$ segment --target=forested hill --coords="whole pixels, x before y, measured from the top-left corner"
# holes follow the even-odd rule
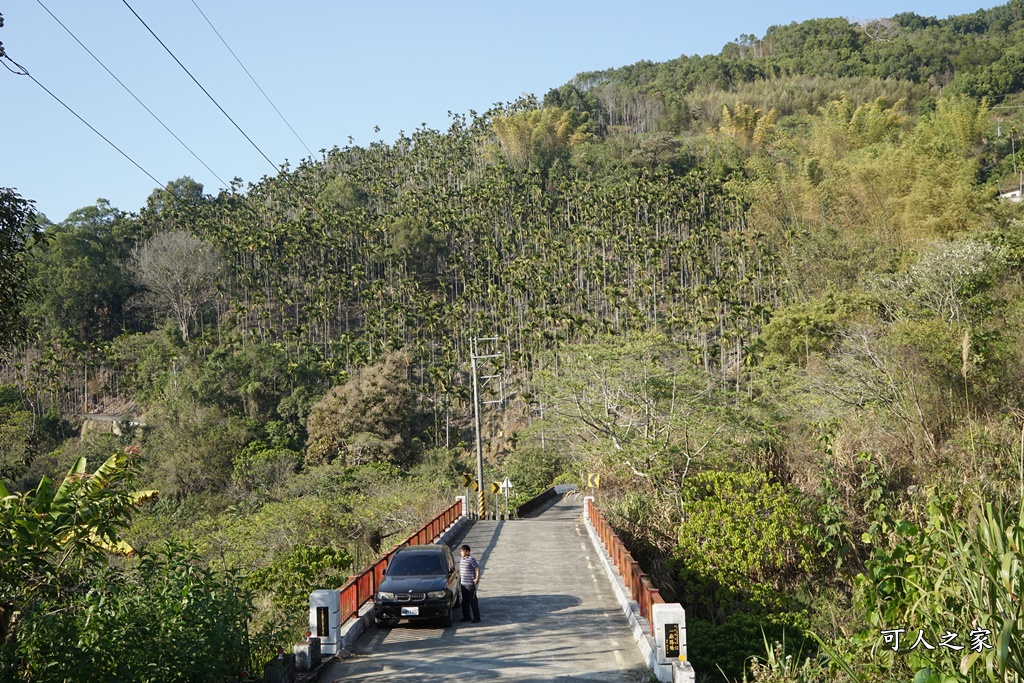
[[[868,80],[899,81],[919,98],[933,101],[934,89],[995,101],[1018,92],[1024,85],[1024,51],[1018,39],[1024,27],[1024,3],[1014,1],[1001,6],[943,19],[902,12],[890,18],[854,23],[842,18],[818,19],[770,27],[762,37],[745,34],[726,45],[718,55],[683,57],[662,63],[643,61],[626,67],[580,73],[568,84],[550,91],[544,98],[545,105],[571,106],[591,113],[594,119],[611,125],[622,124],[638,130],[702,131],[709,118],[716,122],[726,93],[742,93],[745,103],[775,109],[782,115],[812,113],[832,96],[836,78],[863,85]],[[823,77],[829,86],[816,84]],[[788,83],[795,76],[806,77]]]
[[[519,498],[600,472],[602,505],[666,596],[687,606],[690,656],[699,671],[733,680],[970,680],[1024,676],[1020,502],[1024,494],[1024,231],[1020,203],[999,194],[1020,188],[1024,168],[1020,138],[1024,1],[941,21],[907,14],[862,25],[829,18],[772,28],[761,39],[745,35],[716,55],[588,73],[545,95],[452,117],[448,130],[421,129],[393,141],[335,148],[275,175],[213,195],[187,177],[156,189],[137,213],[97,202],[54,224],[36,218],[29,198],[0,189],[0,338],[5,344],[0,377],[0,679],[77,682],[115,671],[119,680],[167,679],[195,665],[223,680],[254,661],[301,634],[310,586],[339,585],[358,566],[451,501],[461,474],[474,471],[470,363],[474,338],[487,361],[483,436],[489,477],[513,480]],[[894,629],[965,647],[989,631],[992,650],[892,649],[879,632]],[[127,417],[115,434],[82,419],[93,412]],[[185,623],[177,595],[193,595],[204,623]],[[175,647],[164,647],[160,624],[175,624]],[[114,558],[130,542],[143,559]]]

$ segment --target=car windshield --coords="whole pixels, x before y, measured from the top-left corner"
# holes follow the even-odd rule
[[[388,575],[397,576],[437,575],[444,573],[439,555],[408,555],[404,556],[400,555],[392,561],[387,571]]]

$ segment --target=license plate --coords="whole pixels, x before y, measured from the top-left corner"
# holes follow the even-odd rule
[[[418,606],[416,607],[401,607],[401,616],[419,616],[419,610]]]

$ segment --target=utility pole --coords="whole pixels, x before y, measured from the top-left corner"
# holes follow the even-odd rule
[[[479,484],[478,497],[479,514],[482,519],[486,513],[483,466],[481,428],[481,416],[479,390],[480,380],[486,381],[491,379],[498,378],[500,387],[501,374],[495,374],[478,377],[479,366],[477,361],[499,358],[502,354],[492,354],[478,355],[478,343],[483,342],[496,342],[499,338],[494,337],[490,338],[471,338],[471,364],[473,392],[474,421],[476,441],[477,471],[477,480]],[[499,401],[486,401],[482,404],[500,403],[504,400],[503,393],[499,388]]]

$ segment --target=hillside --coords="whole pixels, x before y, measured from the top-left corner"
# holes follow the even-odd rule
[[[941,21],[906,13],[864,25],[823,18],[742,37],[716,54],[586,73],[547,94],[452,118],[448,130],[421,129],[394,141],[333,149],[281,173],[213,196],[187,177],[157,189],[136,213],[99,203],[58,222],[35,226],[27,200],[0,189],[5,268],[0,338],[9,341],[0,371],[0,479],[6,487],[2,549],[25,560],[0,570],[0,678],[49,681],[25,662],[53,657],[52,680],[86,680],[74,658],[118,655],[100,646],[141,585],[178,586],[195,566],[224,604],[206,603],[210,614],[252,615],[242,632],[253,659],[300,633],[308,586],[341,583],[350,572],[452,500],[460,474],[473,470],[469,356],[473,338],[492,338],[503,389],[491,386],[485,413],[488,466],[496,479],[511,477],[520,497],[600,471],[603,505],[665,594],[687,607],[692,663],[713,680],[978,680],[1017,680],[1024,675],[1021,530],[1024,487],[1024,232],[1020,204],[998,195],[1021,184],[1024,0]],[[66,549],[65,529],[38,553],[15,531],[74,465],[78,483],[113,453],[127,453],[108,474],[118,492],[159,490],[159,499],[137,509],[127,497],[104,503],[115,517],[103,538],[129,541],[148,560],[108,559],[91,530]],[[891,648],[881,632],[901,629],[930,643],[967,644],[985,628],[994,649]],[[144,424],[81,439],[80,417],[115,408]],[[70,624],[89,636],[78,655],[47,649]],[[107,589],[117,592],[104,619],[86,618]],[[49,590],[38,600],[25,590],[33,581]],[[82,485],[81,500],[111,494]]]

